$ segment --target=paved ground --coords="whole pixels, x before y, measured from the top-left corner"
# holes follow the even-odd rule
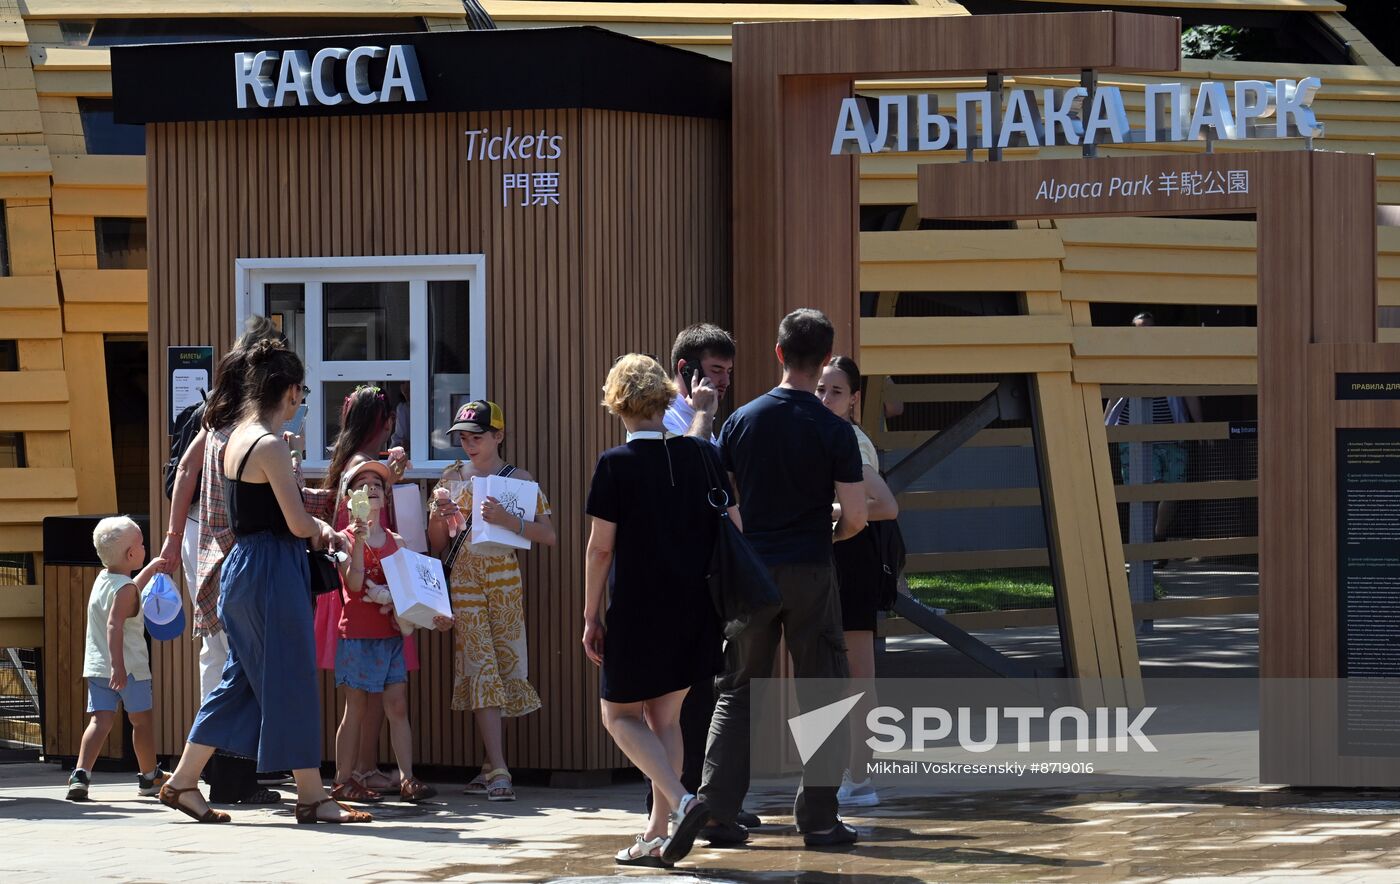
[[[846,852],[803,851],[784,812],[788,787],[775,783],[755,790],[751,803],[775,824],[758,831],[748,850],[697,850],[677,871],[619,878],[610,857],[639,827],[637,783],[587,790],[525,788],[514,805],[488,804],[445,787],[443,797],[423,806],[383,805],[377,823],[353,827],[295,827],[287,810],[234,810],[234,824],[203,827],[135,794],[132,777],[98,773],[91,804],[64,802],[64,774],[51,765],[0,765],[0,878],[7,882],[117,880],[301,881],[310,880],[525,882],[643,881],[814,884],[914,884],[927,881],[1045,881],[1294,880],[1300,876],[1323,876],[1330,881],[1400,881],[1400,805],[1399,796],[1280,791],[1255,788],[1088,793],[1004,792],[953,797],[919,796],[887,783],[883,806],[850,820],[861,830],[863,844]],[[1296,809],[1341,801],[1331,814]]]

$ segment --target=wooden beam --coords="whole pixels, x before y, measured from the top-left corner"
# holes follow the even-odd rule
[[[1257,329],[1250,327],[1175,327],[1158,326],[1149,328],[1113,327],[1075,327],[1072,332],[1075,357],[1182,358],[1255,357],[1257,350]]]
[[[44,646],[44,622],[42,618],[0,620],[0,646],[27,648]]]
[[[100,217],[145,217],[147,209],[147,196],[144,188],[126,187],[66,187],[54,186],[52,194],[52,210],[54,215],[76,215]]]
[[[1164,619],[1185,617],[1257,614],[1259,609],[1259,597],[1257,593],[1246,595],[1196,598],[1170,598],[1133,604],[1133,616],[1139,619]]]
[[[110,71],[111,64],[109,47],[92,47],[30,45],[29,50],[33,71]]]
[[[0,468],[0,500],[61,500],[76,499],[77,494],[75,474],[72,468],[48,468],[24,467],[20,468]]]
[[[1050,563],[1048,551],[1044,548],[1034,549],[1010,549],[912,554],[907,557],[906,572],[912,574],[936,572],[1010,568],[1046,567]]]
[[[976,435],[965,447],[1026,447],[1033,443],[1032,433],[1030,429],[1023,428],[986,429]],[[931,431],[884,431],[871,438],[881,450],[902,450],[916,447],[932,435]]]
[[[59,306],[58,292],[56,282],[52,275],[41,276],[0,276],[0,303],[9,308],[56,310]],[[5,328],[6,336],[13,336],[9,328]]]
[[[1202,357],[1193,359],[1173,358],[1108,358],[1076,357],[1073,361],[1074,376],[1077,383],[1154,384],[1206,384],[1214,382],[1235,385],[1252,385],[1258,382],[1257,360],[1250,358],[1214,358]]]
[[[1119,502],[1178,500],[1212,500],[1250,498],[1257,497],[1259,484],[1256,480],[1226,480],[1176,483],[1160,482],[1144,485],[1115,485],[1115,499]]]
[[[1041,503],[1040,488],[1026,488],[976,489],[918,492],[906,492],[899,495],[898,500],[901,511],[941,510],[971,508],[1039,507]]]
[[[18,619],[42,618],[43,612],[42,586],[38,585],[0,586],[0,621]]]
[[[73,448],[73,465],[76,477],[78,496],[75,512],[100,513],[115,511],[117,507],[113,453],[109,445],[75,444]],[[82,415],[84,426],[109,427],[110,419],[105,372],[84,372],[70,373],[70,405],[74,413]],[[64,336],[65,365],[72,366],[105,364],[103,335],[99,333],[69,333]]]
[[[1187,540],[1134,544],[1124,544],[1124,556],[1127,561],[1145,561],[1163,559],[1176,559],[1255,555],[1259,550],[1259,537],[1229,537],[1225,538],[1202,538]]]
[[[148,311],[145,303],[87,303],[76,302],[66,304],[64,310],[64,321],[66,332],[145,333],[148,329]]]
[[[860,319],[860,338],[863,348],[922,346],[931,347],[954,345],[963,347],[978,346],[1000,347],[1043,344],[1069,344],[1079,335],[1061,317],[1041,316],[977,317],[939,317],[868,317]]]
[[[143,269],[84,269],[64,268],[59,270],[66,307],[76,304],[132,304],[145,306],[147,299],[147,271]]]
[[[1183,385],[1179,386],[1143,384],[1144,385],[1105,385],[1101,387],[1102,396],[1106,399],[1121,397],[1145,397],[1149,398],[1168,396],[1255,396],[1257,391],[1257,385]]]
[[[1110,442],[1161,442],[1195,440],[1229,439],[1229,422],[1209,422],[1197,423],[1186,423],[1127,425],[1105,427],[1107,437]]]
[[[68,154],[54,154],[52,160],[54,183],[56,187],[141,188],[146,187],[146,157],[139,156]]]
[[[112,83],[110,70],[60,70],[36,71],[35,76],[37,93],[41,96],[104,97],[112,97]]]
[[[905,346],[875,346],[863,344],[861,350],[861,368],[867,375],[913,375],[936,374],[963,375],[976,374],[1068,372],[1075,367],[1068,345],[1042,345],[991,347],[987,346],[947,346],[931,347],[912,344]]]
[[[0,403],[0,426],[10,431],[67,431],[70,427],[70,412],[69,405],[65,403],[50,403],[34,404],[30,403],[10,404]]]
[[[66,371],[61,370],[0,372],[0,403],[65,403],[69,401]]]

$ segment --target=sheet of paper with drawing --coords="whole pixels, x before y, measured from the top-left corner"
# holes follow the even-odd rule
[[[490,497],[494,497],[513,516],[526,522],[534,522],[539,504],[539,486],[536,482],[494,475],[486,477],[473,477],[472,482],[472,497],[475,510],[471,525],[470,543],[473,551],[479,553],[487,553],[511,549],[530,549],[531,542],[509,527],[493,525],[480,518],[480,504]]]

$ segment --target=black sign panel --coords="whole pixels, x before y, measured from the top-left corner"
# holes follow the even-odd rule
[[[1243,421],[1230,421],[1228,425],[1229,439],[1258,439],[1258,422],[1254,420],[1245,420]]]
[[[1383,373],[1337,373],[1336,378],[1336,400],[1400,400],[1400,373],[1385,372]]]
[[[1400,429],[1337,429],[1336,436],[1337,539],[1339,627],[1339,676],[1354,679],[1394,679],[1400,676]],[[1340,736],[1345,754],[1393,754],[1400,746],[1400,729],[1393,727],[1396,707],[1390,694],[1348,690],[1343,699]]]
[[[591,108],[728,119],[730,104],[730,68],[723,61],[593,27],[458,31],[225,41],[114,47],[111,51],[116,122],[138,124],[183,121],[562,108]],[[237,53],[301,51],[313,58],[321,49],[411,46],[424,86],[425,100],[301,105],[239,108],[235,58]],[[372,85],[383,79],[385,58],[369,60],[366,76]],[[336,90],[345,89],[345,74],[339,63],[327,65]]]
[[[213,348],[209,346],[167,346],[168,433],[176,433],[176,420],[183,411],[203,400],[212,383],[214,356]]]

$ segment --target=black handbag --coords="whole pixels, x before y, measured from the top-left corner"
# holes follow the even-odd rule
[[[307,553],[308,558],[310,585],[310,591],[313,596],[340,591],[342,587],[341,577],[334,555],[324,550],[308,549]]]
[[[708,585],[715,609],[723,623],[724,636],[728,641],[736,638],[750,623],[770,615],[781,606],[781,595],[766,566],[728,515],[730,498],[724,489],[707,443],[697,439],[696,444],[702,446],[700,455],[706,469],[710,486],[706,501],[718,513],[719,523],[709,568]]]

